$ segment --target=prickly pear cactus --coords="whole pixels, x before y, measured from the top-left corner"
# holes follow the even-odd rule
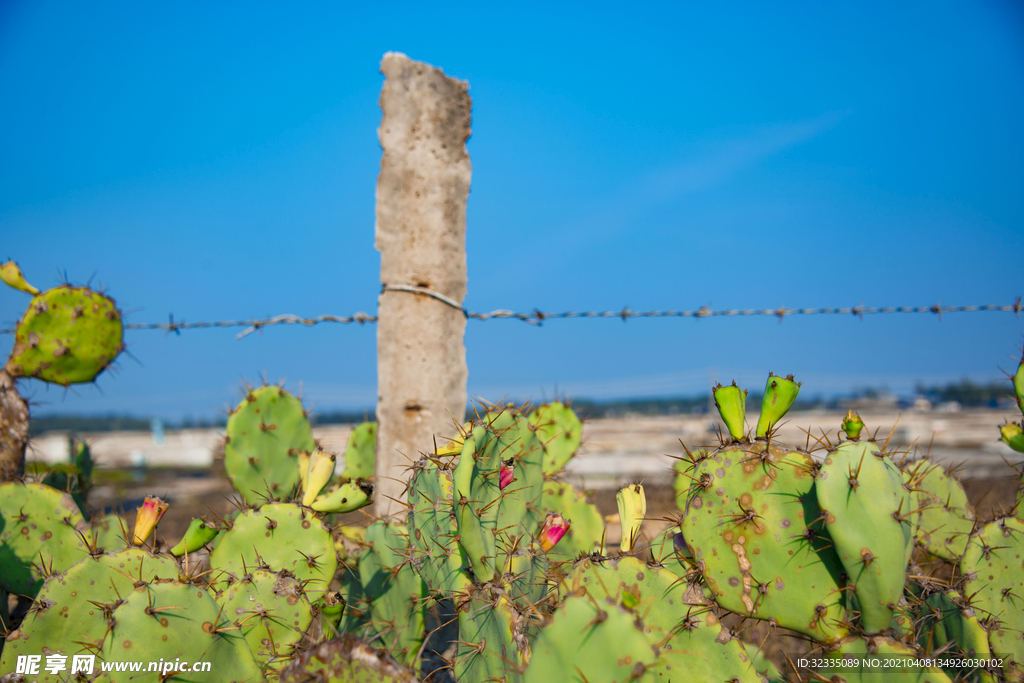
[[[860,607],[861,625],[865,633],[876,634],[889,627],[896,606],[902,596],[914,540],[909,517],[912,513],[909,494],[905,491],[898,467],[882,454],[875,443],[864,441],[854,442],[846,441],[827,456],[817,476],[816,491],[827,529]]]
[[[679,679],[682,674],[689,680],[760,682],[760,677],[741,642],[723,627],[700,593],[695,593],[676,575],[666,569],[649,566],[634,557],[624,556],[616,559],[587,558],[578,562],[563,584],[571,595],[587,595],[603,608],[607,605],[618,605],[632,611],[643,624],[643,634],[659,654],[658,666],[646,671],[650,680],[666,682]],[[615,643],[609,643],[608,648],[617,649]]]
[[[745,615],[776,619],[781,626],[802,632],[822,642],[833,642],[843,637],[848,630],[843,594],[842,567],[832,547],[815,494],[816,464],[807,454],[758,443],[724,448],[695,462],[690,474],[693,482],[681,524],[685,540],[715,599],[725,608]]]
[[[313,619],[313,611],[300,582],[286,571],[277,573],[258,569],[236,580],[232,577],[228,584],[216,597],[216,601],[223,609],[223,613],[238,629],[247,642],[257,662],[267,669],[281,669],[289,663],[294,647],[300,640]]]
[[[280,677],[281,683],[308,683],[313,680],[322,683],[417,683],[418,679],[413,671],[399,665],[382,650],[374,648],[348,633],[339,638],[321,643],[297,659]]]
[[[72,383],[91,382],[113,361],[124,347],[121,314],[112,299],[87,288],[63,285],[35,295],[17,326],[14,345],[4,370],[14,377],[31,377],[66,386]]]
[[[545,683],[552,681],[564,680],[575,673],[578,681],[627,681],[635,679],[645,680],[643,675],[658,661],[658,653],[643,632],[644,627],[635,613],[618,603],[608,604],[586,595],[570,595],[558,608],[550,620],[540,631],[531,648],[531,657],[522,679],[526,683]],[[689,676],[680,672],[680,680]]]
[[[960,564],[965,580],[963,594],[970,597],[970,605],[987,629],[993,654],[1008,655],[1003,674],[1009,681],[1024,680],[1024,565],[1024,521],[1010,517],[991,522],[972,536]]]
[[[543,462],[543,470],[545,475],[551,476],[561,471],[579,447],[581,441],[582,425],[575,412],[562,402],[553,402],[539,407],[529,415],[529,422],[536,432],[544,451]]]
[[[120,598],[131,594],[136,583],[147,583],[158,579],[175,580],[180,570],[172,560],[135,548],[130,548],[113,553],[87,557],[67,569],[48,578],[36,598],[33,609],[18,629],[8,637],[0,664],[0,676],[15,672],[17,656],[43,653],[44,649],[69,656],[85,652],[89,646],[99,647],[109,626],[109,617]],[[38,680],[43,681],[65,680],[53,673]]]
[[[331,534],[318,516],[294,504],[269,504],[256,509],[245,509],[234,519],[231,528],[219,536],[216,546],[210,555],[211,583],[217,590],[223,590],[232,579],[239,580],[256,569],[263,568],[276,572],[286,570],[303,582],[306,595],[309,600],[319,599],[328,588],[337,568],[337,559]]]
[[[107,662],[127,662],[143,659],[150,661],[162,660],[169,665],[179,662],[189,666],[198,659],[210,666],[210,671],[182,673],[171,668],[164,675],[173,672],[192,681],[259,681],[264,677],[245,639],[227,617],[223,610],[202,586],[172,581],[144,583],[135,587],[111,611],[111,625],[102,642],[99,657]],[[133,682],[139,680],[139,673],[124,671],[110,674],[111,681]]]
[[[356,427],[350,435],[344,456],[345,468],[341,476],[346,479],[357,479],[372,480],[375,472],[375,455],[377,428],[377,422],[364,422]]]
[[[413,471],[409,489],[411,542],[414,549],[414,562],[420,575],[426,583],[431,594],[447,596],[457,592],[464,592],[471,586],[472,580],[468,572],[469,560],[461,544],[457,543],[458,527],[454,512],[452,471],[446,467],[439,467],[437,461],[427,459],[417,464]]]
[[[409,544],[408,533],[404,525],[377,520],[367,528],[365,542],[368,548],[359,558],[357,576],[351,576],[361,584],[359,593],[368,607],[354,631],[372,645],[384,647],[398,662],[411,667],[417,659],[423,640],[427,588],[409,560],[412,554]]]
[[[458,612],[459,640],[453,671],[456,681],[471,681],[504,680],[508,683],[515,683],[522,680],[519,674],[520,669],[530,658],[530,647],[523,632],[525,617],[500,590],[489,588],[482,588],[461,604]]]
[[[46,576],[66,569],[88,555],[88,544],[91,540],[88,526],[70,495],[41,484],[14,482],[0,483],[0,588],[14,594],[31,596],[36,594]]]
[[[917,507],[919,511],[915,516],[915,532],[918,541],[927,552],[950,562],[956,562],[963,555],[976,523],[976,516],[964,490],[958,481],[945,473],[941,467],[922,461],[913,474],[913,487],[917,492]]]
[[[226,470],[234,486],[249,504],[256,504],[273,499],[288,499],[299,482],[298,455],[303,452],[312,452],[315,448],[310,425],[300,401],[277,386],[264,386],[250,391],[230,415],[227,422],[224,461]]]
[[[588,500],[586,495],[569,484],[551,480],[544,483],[542,502],[543,513],[555,512],[560,514],[566,519],[571,520],[571,526],[558,544],[548,552],[548,559],[554,562],[574,560],[582,554],[587,554],[601,549],[601,544],[605,534],[604,520],[596,505]]]

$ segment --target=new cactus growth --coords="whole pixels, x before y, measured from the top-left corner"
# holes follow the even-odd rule
[[[865,425],[859,415],[850,410],[842,423],[842,429],[850,440],[859,440],[861,431]]]
[[[746,437],[745,415],[746,391],[740,389],[734,381],[731,386],[718,385],[712,388],[715,404],[734,442],[743,441]]]
[[[631,552],[639,537],[640,529],[646,516],[646,497],[642,484],[632,484],[618,491],[616,498],[622,531],[622,539],[620,543],[621,550],[626,553]]]
[[[18,264],[12,260],[10,260],[0,266],[0,280],[15,289],[34,295],[38,294],[39,290],[27,282]]]
[[[311,454],[307,466],[307,475],[301,480],[304,490],[302,504],[309,507],[328,483],[334,474],[336,456],[317,449]]]
[[[345,513],[354,511],[369,505],[372,501],[373,486],[369,483],[358,480],[353,482],[344,482],[330,492],[314,500],[310,505],[313,510],[324,513]]]
[[[350,435],[344,456],[345,468],[341,476],[347,479],[357,479],[372,480],[375,472],[375,458],[377,427],[377,422],[366,422],[357,426]]]
[[[783,378],[769,374],[762,402],[762,406],[756,429],[756,437],[763,438],[773,429],[777,426],[782,417],[786,414],[795,402],[800,389],[801,383],[794,381],[793,374]]]
[[[1000,427],[1000,435],[1001,441],[1009,446],[1014,450],[1020,452],[1024,452],[1024,433],[1021,424],[1009,422]]]
[[[219,532],[217,528],[211,525],[205,519],[193,519],[189,527],[181,540],[173,547],[168,551],[175,556],[179,556],[197,551],[213,540]]]

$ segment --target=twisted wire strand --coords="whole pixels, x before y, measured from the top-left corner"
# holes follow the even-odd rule
[[[547,312],[536,309],[528,313],[500,309],[484,313],[469,311],[450,298],[428,289],[409,285],[385,285],[383,292],[398,291],[427,296],[459,310],[469,319],[480,320],[514,319],[539,327],[545,320],[592,318],[618,318],[625,322],[632,318],[693,318],[747,316],[771,316],[781,320],[792,315],[852,315],[862,318],[866,315],[905,313],[930,313],[940,316],[949,313],[988,312],[1011,312],[1020,317],[1022,306],[1020,296],[1012,305],[981,305],[943,306],[937,303],[929,306],[908,306],[872,307],[863,305],[847,307],[815,308],[788,308],[783,306],[773,309],[737,309],[711,310],[707,306],[694,310],[670,310],[634,311],[627,307],[620,310]],[[163,330],[167,334],[173,332],[179,335],[181,330],[209,328],[246,327],[235,338],[241,338],[269,326],[298,324],[312,326],[324,323],[363,324],[378,322],[378,318],[361,311],[349,316],[323,315],[311,318],[285,314],[261,319],[229,320],[198,322],[175,321],[172,314],[167,323],[131,323],[123,326],[128,330]],[[0,334],[13,334],[16,328],[0,328]]]

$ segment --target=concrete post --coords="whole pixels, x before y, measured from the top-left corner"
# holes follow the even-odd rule
[[[376,247],[381,253],[381,291],[377,332],[378,386],[375,512],[379,517],[406,512],[404,492],[409,465],[446,438],[455,433],[454,422],[463,420],[466,406],[468,372],[463,341],[466,319],[461,310],[432,296],[388,287],[409,287],[430,290],[460,305],[466,294],[465,220],[471,168],[465,144],[470,134],[471,103],[467,83],[445,76],[442,71],[397,53],[386,53],[380,66],[385,79],[380,101],[384,116],[378,133],[384,156],[377,186]]]

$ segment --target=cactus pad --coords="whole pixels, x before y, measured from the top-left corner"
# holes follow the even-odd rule
[[[199,661],[210,664],[209,672],[188,672],[187,681],[261,681],[263,676],[245,640],[207,591],[198,586],[175,582],[157,582],[138,586],[112,611],[113,625],[104,638],[100,658],[109,662],[140,660],[172,662],[180,660],[187,664]],[[134,682],[140,679],[139,674],[126,671],[109,675],[112,681]]]
[[[539,407],[530,414],[529,423],[535,430],[544,450],[543,463],[543,472],[547,475],[553,475],[560,471],[580,446],[582,427],[581,423],[573,410],[561,402],[553,402]]]
[[[941,467],[924,463],[913,476],[920,510],[915,516],[915,533],[919,542],[930,554],[955,563],[962,555],[966,548],[976,520],[975,514],[960,483],[945,473]]]
[[[337,567],[337,559],[331,534],[318,517],[294,504],[270,504],[254,510],[245,510],[235,518],[231,529],[219,535],[216,546],[210,555],[211,583],[216,590],[223,590],[232,575],[236,580],[259,568],[268,568],[275,573],[286,569],[303,582],[307,597],[312,601],[320,598],[327,589]]]
[[[960,564],[961,570],[967,580],[964,590],[965,595],[972,596],[970,605],[987,629],[993,654],[1008,656],[1008,662],[1004,667],[1004,674],[1008,680],[1018,680],[1024,677],[1024,573],[1024,521],[1016,518],[1003,518],[987,525],[971,538]]]
[[[345,468],[341,476],[346,479],[356,479],[373,480],[375,471],[375,454],[377,430],[378,426],[376,422],[364,422],[356,427],[350,435],[344,457]]]
[[[112,362],[124,347],[121,314],[112,299],[87,288],[63,285],[35,296],[17,326],[14,345],[5,369],[14,377],[31,377],[67,386],[72,383],[91,382]]]
[[[543,513],[554,512],[558,513],[571,522],[569,529],[554,548],[548,551],[549,561],[559,561],[574,560],[582,554],[587,554],[599,550],[605,533],[604,520],[596,505],[588,500],[586,495],[569,484],[550,480],[544,483],[541,505]]]
[[[459,642],[454,664],[454,676],[457,681],[504,681],[511,683],[520,681],[519,670],[529,658],[530,649],[521,631],[524,619],[509,600],[498,591],[486,588],[460,605],[458,614]]]
[[[828,531],[860,606],[862,627],[866,633],[877,634],[889,627],[896,604],[902,595],[906,579],[905,573],[913,547],[913,537],[908,506],[909,497],[903,486],[903,479],[897,467],[880,452],[876,444],[865,441],[847,441],[826,458],[817,478],[816,491]]]
[[[264,386],[250,391],[230,415],[227,422],[224,461],[226,470],[234,486],[250,505],[265,502],[270,498],[287,499],[292,493],[300,479],[298,457],[300,452],[314,450],[315,446],[309,422],[299,400],[277,386]]]
[[[815,495],[815,473],[813,461],[807,454],[754,444],[748,448],[728,447],[697,462],[691,475],[694,481],[681,525],[686,542],[714,597],[727,609],[764,619],[774,618],[781,625],[827,642],[841,638],[846,632],[842,594],[841,567],[828,538]]]
[[[88,555],[88,547],[84,539],[91,539],[88,526],[70,495],[41,484],[14,482],[0,483],[0,588],[17,595],[34,596],[39,589],[46,575],[64,570]]]
[[[246,640],[257,662],[262,666],[277,669],[287,664],[293,645],[299,642],[313,619],[312,609],[300,583],[286,572],[274,573],[264,570],[257,570],[231,583],[216,597],[217,602],[223,609],[224,616],[235,625]]]
[[[618,604],[609,604],[593,597],[572,595],[559,607],[532,644],[530,662],[523,676],[524,683],[546,683],[550,681],[571,680],[587,681],[591,683],[618,681],[620,683],[641,677],[657,662],[658,654],[643,632],[643,627],[636,623],[636,615]],[[683,673],[679,680],[689,680],[688,675]]]
[[[15,634],[8,639],[0,663],[0,675],[13,672],[18,654],[40,654],[45,649],[70,656],[87,651],[90,645],[99,645],[108,627],[107,617],[103,608],[112,609],[119,599],[131,595],[136,582],[150,582],[156,579],[177,579],[178,567],[173,561],[137,548],[129,548],[118,552],[86,558],[66,570],[47,579],[36,599],[35,607]],[[58,681],[64,677],[42,675],[39,681]]]
[[[611,603],[632,610],[644,627],[643,631],[649,642],[661,653],[657,667],[647,672],[651,681],[666,681],[679,680],[681,671],[687,680],[741,681],[745,683],[758,683],[760,679],[741,642],[730,635],[707,606],[703,597],[667,570],[648,566],[635,557],[625,556],[619,558],[603,560],[585,559],[576,564],[572,574],[564,583],[573,595],[588,595],[604,608]]]

